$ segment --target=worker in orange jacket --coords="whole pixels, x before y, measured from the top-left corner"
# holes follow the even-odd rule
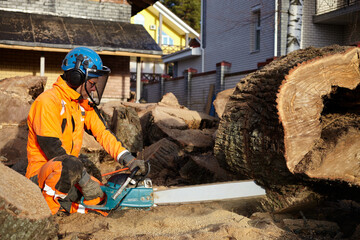
[[[145,171],[144,161],[136,159],[108,129],[96,106],[99,105],[106,84],[110,69],[103,65],[102,60],[96,52],[86,47],[77,47],[70,51],[66,56],[61,66],[64,71],[63,75],[59,76],[52,88],[39,95],[32,105],[27,120],[29,129],[27,149],[28,163],[26,177],[39,185],[52,213],[57,213],[61,207],[68,212],[86,212],[83,206],[77,202],[81,193],[87,201],[98,202],[104,197],[98,181],[87,173],[81,161],[77,158],[81,149],[84,131],[94,136],[109,154],[121,164],[128,167],[132,170],[139,166],[141,172]]]

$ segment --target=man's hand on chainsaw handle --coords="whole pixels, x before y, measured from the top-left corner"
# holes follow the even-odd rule
[[[128,166],[130,171],[132,172],[136,167],[139,167],[139,169],[137,173],[138,174],[145,174],[146,172],[145,168],[145,164],[144,160],[139,160],[135,158],[126,165]]]
[[[97,182],[91,179],[91,176],[85,171],[87,170],[83,170],[82,176],[78,183],[81,188],[81,191],[83,195],[86,200],[90,200],[94,199],[98,197],[102,197],[104,194],[100,187],[100,184]]]

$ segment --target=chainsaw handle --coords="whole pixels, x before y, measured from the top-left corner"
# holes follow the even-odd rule
[[[140,180],[137,181],[141,181],[143,180],[147,177],[150,172],[151,166],[150,168],[150,163],[149,161],[145,161],[145,164],[147,164],[147,168],[146,168],[147,170],[145,174],[141,174],[141,176]],[[131,172],[129,177],[133,179],[134,178],[136,174],[140,169],[139,167],[135,167],[132,172]]]
[[[135,167],[131,173],[129,177],[129,178],[133,179],[136,174],[140,169],[139,167]]]

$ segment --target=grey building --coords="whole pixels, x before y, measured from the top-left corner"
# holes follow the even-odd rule
[[[189,49],[186,56],[183,51],[167,56],[163,61],[167,63],[172,62],[177,66],[177,76],[182,76],[185,69],[194,68],[200,73],[214,70],[217,63],[224,61],[231,63],[231,72],[238,72],[256,69],[270,61],[275,57],[288,54],[286,49],[288,30],[290,0],[226,0],[222,1],[212,0],[202,0],[202,21],[201,44],[201,55],[191,54]],[[304,0],[302,7],[302,16],[300,48],[305,48],[310,46],[321,47],[334,44],[345,45],[357,45],[360,40],[360,0]]]

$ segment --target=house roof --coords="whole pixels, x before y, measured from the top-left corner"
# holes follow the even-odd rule
[[[28,13],[4,11],[0,11],[0,48],[9,48],[33,50],[63,52],[67,52],[68,50],[78,46],[87,46],[103,54],[113,55],[155,57],[161,57],[162,52],[160,48],[144,28],[143,26],[139,25],[122,22],[95,20],[66,17]]]
[[[157,16],[159,12],[160,13],[164,16],[163,18],[163,22],[183,35],[188,34],[190,38],[194,38],[199,37],[199,33],[197,32],[182,20],[173,13],[165,6],[158,1],[157,2],[148,8],[148,10],[152,13]]]
[[[145,9],[156,2],[158,1],[156,0],[128,0],[132,7],[131,16],[137,15],[136,14],[144,9]]]
[[[187,48],[177,52],[163,56],[162,59],[164,63],[169,63],[192,58],[201,56],[201,48],[197,47],[196,48],[190,47],[188,48]]]

